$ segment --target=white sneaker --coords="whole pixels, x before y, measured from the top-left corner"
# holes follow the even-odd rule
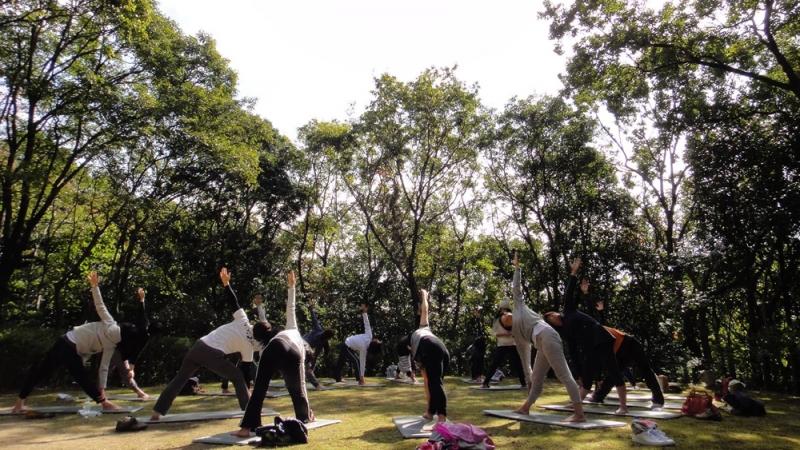
[[[649,408],[652,410],[657,411],[663,411],[664,409],[662,404],[652,403]]]
[[[659,447],[675,445],[675,441],[669,438],[659,429],[657,424],[651,421],[638,420],[634,420],[631,425],[632,431],[632,441],[639,444]]]

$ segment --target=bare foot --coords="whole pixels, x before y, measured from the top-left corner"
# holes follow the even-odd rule
[[[530,414],[529,409],[521,408],[518,409],[511,412],[518,414],[524,415],[528,415]]]
[[[15,414],[21,413],[25,412],[29,410],[29,408],[25,406],[20,406],[22,407],[15,407],[12,409],[12,413]]]
[[[143,399],[151,399],[152,397],[145,393],[141,393],[143,394],[137,394],[138,398]]]
[[[250,430],[246,428],[241,428],[240,430],[235,432],[231,433],[232,436],[235,436],[245,438],[250,437]]]
[[[563,420],[561,421],[564,422],[576,423],[581,422],[586,422],[586,417],[583,415],[574,414]]]
[[[316,385],[315,390],[320,391],[326,390],[326,388],[322,385],[321,384],[317,386]]]
[[[232,392],[230,389],[223,389],[222,392],[224,394],[228,394]]]
[[[428,412],[427,412],[423,414],[422,417],[427,420],[431,420],[433,419],[433,415]]]
[[[621,407],[614,413],[618,415],[623,415],[628,414],[629,411],[628,411],[627,407]]]
[[[164,416],[158,413],[154,412],[151,416],[150,419],[152,421],[157,421],[163,418]]]
[[[123,407],[115,405],[112,403],[108,401],[103,401],[105,402],[102,402],[103,411],[120,411],[124,409]]]

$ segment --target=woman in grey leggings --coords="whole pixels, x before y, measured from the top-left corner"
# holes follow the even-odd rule
[[[514,263],[515,268],[512,289],[514,301],[512,333],[530,389],[528,396],[522,406],[513,412],[520,414],[529,414],[530,408],[542,393],[543,383],[551,366],[559,380],[565,385],[575,413],[562,421],[566,422],[586,422],[582,406],[582,400],[577,384],[573,378],[564,354],[562,341],[558,333],[536,313],[528,308],[522,299],[521,284],[521,271],[519,267],[518,256],[515,252]],[[530,365],[531,343],[537,350],[533,370]]]

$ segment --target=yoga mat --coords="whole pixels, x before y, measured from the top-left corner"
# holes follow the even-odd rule
[[[681,417],[680,413],[675,413],[660,411],[644,410],[630,411],[626,414],[615,415],[615,409],[589,406],[590,407],[584,407],[584,413],[599,414],[635,417],[641,417],[655,419],[672,419]],[[572,406],[554,405],[538,406],[548,410],[568,412],[573,412]]]
[[[244,438],[230,435],[236,430],[228,432],[199,438],[192,441],[192,443],[221,444],[219,445],[239,445],[241,446],[259,442],[262,439],[251,432],[250,437]],[[315,420],[317,421],[306,424],[306,428],[310,430],[334,424],[341,423],[341,420],[317,419]]]
[[[485,388],[481,386],[472,387],[469,389],[488,391],[514,390],[525,390],[518,384],[513,385],[503,385],[489,386],[489,388]]]
[[[336,382],[331,385],[334,386],[348,387],[371,388],[380,387],[384,387],[387,385],[380,383],[366,383],[366,385],[359,385],[359,383],[355,381],[343,381],[341,382]]]
[[[220,391],[208,392],[200,393],[196,395],[205,396],[223,396],[234,397],[236,396],[235,392],[228,393],[224,393]],[[268,392],[265,396],[265,398],[276,398],[289,395],[289,392]]]
[[[567,416],[561,415],[531,412],[529,415],[515,413],[510,410],[483,410],[484,414],[509,419],[571,428],[587,430],[603,428],[622,427],[627,426],[627,423],[607,420],[587,418],[587,422],[562,422]]]
[[[468,384],[481,384],[482,382],[475,381],[469,378],[462,378],[461,381]],[[496,384],[499,382],[494,381],[490,381],[490,384]]]
[[[634,400],[632,401],[641,400],[648,401],[652,399],[652,395],[644,395],[628,394],[627,397],[628,400]],[[664,395],[665,400],[680,401],[685,401],[686,396],[674,395]],[[618,400],[618,394],[611,394],[606,397],[607,399]]]
[[[129,401],[144,402],[157,401],[159,397],[158,395],[148,398],[144,399],[139,397],[135,395],[117,395],[111,394],[113,395],[106,395],[107,400]],[[78,399],[83,401],[88,397],[84,396],[79,396]]]
[[[404,417],[397,417],[392,419],[403,438],[407,439],[414,438],[426,438],[430,437],[432,429],[423,431],[423,427],[433,422],[420,416],[406,416]]]
[[[410,379],[406,378],[400,379],[390,378],[386,378],[387,381],[403,384],[417,386],[423,386],[424,384],[423,382],[419,381],[415,383],[410,380]]]
[[[227,411],[219,411],[177,414],[169,414],[156,421],[151,421],[149,416],[145,417],[137,417],[137,421],[149,424],[174,423],[185,422],[211,420],[222,420],[226,419],[239,418],[243,416],[244,412],[240,410],[231,410]],[[280,415],[276,411],[266,408],[262,410],[262,416],[271,416]]]
[[[620,405],[618,400],[611,399],[607,399],[602,403],[591,402],[585,401],[582,403],[586,404],[600,406],[605,405],[616,406]],[[650,409],[651,402],[628,401],[626,406],[632,407]],[[664,409],[676,409],[680,410],[682,407],[682,403],[676,403],[666,402],[663,406]]]
[[[29,409],[44,413],[65,414],[76,414],[78,411],[83,409],[83,406],[28,406]],[[136,412],[142,409],[142,406],[122,406],[123,409],[118,411],[103,411],[101,406],[97,405],[91,407],[91,410],[101,412],[104,414],[119,414]],[[11,415],[21,415],[25,412],[11,414],[12,409],[0,410],[0,415],[6,416]]]

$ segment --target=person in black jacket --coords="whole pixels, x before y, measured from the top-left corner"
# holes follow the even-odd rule
[[[601,365],[610,376],[617,389],[620,406],[616,414],[624,414],[628,412],[626,399],[627,393],[624,380],[621,375],[617,363],[614,350],[615,337],[592,317],[577,310],[577,303],[575,295],[575,286],[577,282],[577,276],[581,263],[580,258],[576,258],[571,265],[571,274],[568,280],[564,296],[564,306],[561,313],[551,311],[544,315],[545,320],[558,331],[564,335],[567,341],[571,360],[576,363],[582,363],[580,374],[581,383],[580,390],[581,398],[585,398],[592,386],[597,365]]]

